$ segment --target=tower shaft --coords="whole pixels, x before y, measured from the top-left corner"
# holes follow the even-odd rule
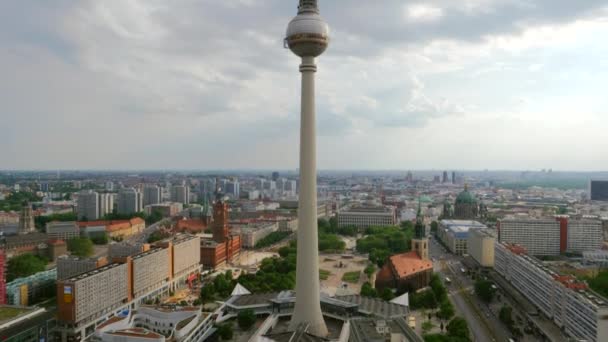
[[[294,330],[301,324],[309,324],[308,332],[317,336],[326,336],[328,332],[321,312],[320,303],[318,252],[317,198],[316,183],[316,145],[315,78],[316,67],[314,57],[302,57],[300,68],[302,74],[301,95],[300,165],[300,190],[298,216],[299,224],[297,244],[296,297],[295,310],[289,327]]]

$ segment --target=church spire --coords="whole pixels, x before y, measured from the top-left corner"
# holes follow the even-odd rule
[[[419,196],[418,201],[418,209],[416,217],[415,232],[415,238],[417,239],[421,239],[425,237],[426,235],[426,229],[424,224],[423,217],[421,209],[421,201]]]

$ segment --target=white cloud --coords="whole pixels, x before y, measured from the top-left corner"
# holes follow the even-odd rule
[[[443,8],[433,6],[429,4],[420,3],[418,4],[406,5],[405,10],[406,18],[416,22],[431,22],[439,20],[443,17]]]

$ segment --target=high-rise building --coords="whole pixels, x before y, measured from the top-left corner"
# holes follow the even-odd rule
[[[100,194],[99,195],[99,216],[100,218],[112,213],[114,209],[114,204],[116,195],[113,193],[102,193]]]
[[[276,182],[280,177],[280,173],[275,171],[275,172],[272,173],[272,180]]]
[[[172,186],[171,189],[171,201],[174,202],[185,204],[189,204],[190,203],[189,199],[190,195],[190,189],[188,186],[184,185],[178,185],[176,186]]]
[[[449,179],[448,181],[448,173],[447,171],[443,171],[442,183],[448,183]]]
[[[129,214],[139,212],[143,210],[143,196],[140,192],[133,188],[125,188],[120,191],[118,195],[118,207],[117,212],[121,214]]]
[[[452,171],[451,178],[451,180],[452,184],[456,184],[457,182],[456,176],[456,172],[454,171]]]
[[[327,47],[329,42],[329,27],[320,16],[316,0],[300,0],[298,8],[298,14],[288,25],[285,42],[292,52],[301,58],[300,72],[302,73],[301,100],[300,171],[300,191],[298,215],[300,225],[297,242],[298,246],[296,284],[296,302],[290,325],[291,330],[295,331],[300,325],[307,325],[309,333],[316,336],[326,336],[328,332],[320,307],[320,291],[319,278],[315,275],[319,273],[318,258],[317,216],[316,171],[315,74],[317,68],[315,62],[315,58],[321,55]]]
[[[162,202],[162,194],[161,189],[159,186],[155,185],[146,185],[143,189],[143,206],[151,205],[154,204],[158,204]]]
[[[99,209],[100,209],[99,202],[99,194],[91,190],[83,190],[78,193],[77,208],[77,216],[79,220],[96,220],[100,218]]]
[[[106,257],[89,258],[82,258],[71,256],[65,255],[61,255],[57,260],[57,279],[61,280],[70,278],[79,274],[85,273],[87,272],[106,265],[108,261]]]
[[[34,221],[33,212],[30,203],[24,202],[19,217],[19,223],[18,234],[27,234],[35,232],[35,225]]]
[[[591,180],[589,184],[589,195],[591,200],[598,201],[608,201],[608,180]]]
[[[107,181],[105,184],[105,190],[110,191],[114,191],[114,183],[110,181]]]
[[[240,196],[240,185],[238,179],[235,179],[231,181],[227,181],[225,185],[225,193],[233,197],[231,198],[238,199]]]
[[[601,220],[587,219],[571,219],[566,216],[561,216],[556,218],[536,219],[503,219],[498,221],[498,233],[499,241],[519,245],[525,248],[529,254],[540,256],[553,256],[565,252],[581,253],[585,251],[600,249],[603,241],[603,229]]]

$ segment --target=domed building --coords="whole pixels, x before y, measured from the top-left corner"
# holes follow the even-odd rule
[[[453,214],[454,218],[468,220],[477,218],[479,214],[479,205],[478,201],[473,194],[468,191],[468,187],[466,184],[464,190],[457,196],[454,207],[454,212]]]

